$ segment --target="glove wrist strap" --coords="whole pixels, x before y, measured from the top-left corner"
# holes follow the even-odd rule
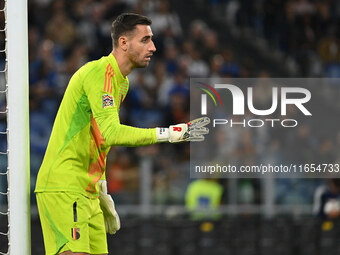
[[[156,130],[156,134],[157,142],[161,143],[162,142],[168,142],[169,140],[169,128],[161,128],[157,127]]]

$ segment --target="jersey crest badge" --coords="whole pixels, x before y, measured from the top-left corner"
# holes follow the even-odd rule
[[[106,94],[102,96],[102,104],[104,109],[109,107],[113,107],[114,106],[113,97],[113,96]]]
[[[71,235],[73,240],[78,240],[80,237],[80,228],[71,228]]]

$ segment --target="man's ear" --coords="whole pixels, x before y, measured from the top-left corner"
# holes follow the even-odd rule
[[[125,36],[120,36],[118,40],[119,47],[124,51],[126,51],[128,47],[128,38]]]

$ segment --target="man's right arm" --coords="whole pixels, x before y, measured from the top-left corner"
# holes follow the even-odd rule
[[[95,116],[95,119],[102,135],[106,142],[111,146],[125,146],[129,147],[134,146],[141,146],[153,144],[157,143],[156,134],[156,128],[140,128],[123,125],[120,122],[118,112],[117,110],[112,110],[109,115],[105,114]]]
[[[204,135],[208,133],[208,129],[205,127],[210,121],[208,117],[197,119],[191,122],[171,126],[168,128],[140,128],[123,125],[120,123],[118,109],[116,102],[114,102],[114,97],[103,90],[95,82],[91,83],[89,78],[84,81],[84,90],[88,98],[93,116],[94,119],[103,138],[109,146],[124,146],[131,147],[149,145],[159,142],[169,142],[173,143],[187,141],[200,141],[204,140]]]

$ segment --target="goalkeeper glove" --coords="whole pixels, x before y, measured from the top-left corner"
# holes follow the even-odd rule
[[[115,205],[113,200],[111,196],[107,193],[107,185],[106,180],[100,180],[98,181],[99,187],[99,194],[100,206],[103,212],[105,224],[106,232],[110,234],[115,234],[120,228],[120,219],[115,209]]]
[[[207,117],[203,117],[194,120],[187,123],[183,123],[169,126],[169,128],[156,128],[157,136],[157,142],[166,142],[175,143],[187,141],[204,141],[204,135],[209,134],[209,129],[204,127],[210,123],[210,119]]]

